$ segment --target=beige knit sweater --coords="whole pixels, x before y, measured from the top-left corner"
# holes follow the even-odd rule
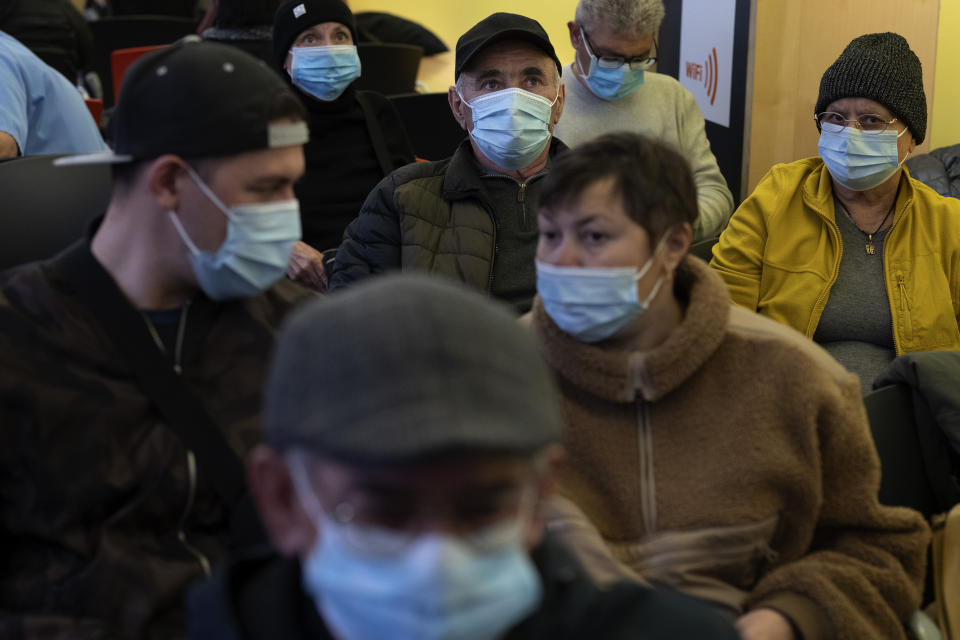
[[[699,259],[686,258],[677,279],[678,298],[687,299],[683,321],[658,348],[644,353],[620,351],[578,342],[557,328],[536,299],[531,321],[559,381],[568,428],[566,439],[569,460],[560,477],[561,507],[552,524],[585,559],[605,554],[645,578],[661,581],[739,612],[763,606],[783,612],[802,631],[805,640],[903,638],[902,623],[918,606],[929,533],[922,516],[908,509],[882,507],[878,502],[879,468],[857,380],[815,344],[793,330],[731,304],[724,282]],[[602,549],[592,548],[587,526]]]

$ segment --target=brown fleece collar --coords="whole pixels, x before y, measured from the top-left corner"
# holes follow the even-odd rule
[[[647,352],[636,352],[606,347],[602,343],[592,344],[579,342],[558,328],[545,312],[539,296],[535,298],[533,309],[533,324],[543,345],[545,358],[561,377],[583,390],[612,402],[624,403],[633,402],[638,394],[646,401],[656,401],[679,386],[697,371],[719,346],[724,336],[730,312],[729,293],[721,278],[702,260],[688,256],[680,267],[688,272],[692,284],[686,292],[689,302],[680,325],[672,331],[662,344]]]

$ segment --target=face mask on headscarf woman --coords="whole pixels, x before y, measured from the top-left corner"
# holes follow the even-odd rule
[[[332,101],[337,99],[351,82],[361,76],[361,65],[356,45],[331,45],[327,46],[295,47],[290,50],[293,57],[290,74],[293,84],[307,93],[323,101]]]
[[[854,127],[823,123],[818,146],[818,151],[832,177],[840,184],[855,191],[863,191],[871,189],[883,183],[893,175],[906,159],[899,161],[898,140],[907,130],[897,133],[891,130],[868,134]]]

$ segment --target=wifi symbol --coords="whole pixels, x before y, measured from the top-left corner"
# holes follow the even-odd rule
[[[710,104],[713,105],[716,97],[718,80],[718,70],[717,53],[715,48],[713,48],[711,54],[709,54],[705,62],[706,72],[704,80],[704,84],[707,94],[710,98]]]

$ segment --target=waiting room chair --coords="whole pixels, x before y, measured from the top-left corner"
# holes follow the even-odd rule
[[[0,269],[53,256],[82,236],[91,220],[105,212],[110,200],[112,186],[110,165],[84,165],[56,167],[51,164],[57,155],[19,157],[0,163],[0,191],[4,203],[0,210]]]
[[[116,50],[111,52],[110,58],[111,66],[111,76],[113,91],[118,98],[122,88],[123,79],[128,69],[134,62],[147,53],[155,50],[164,48],[169,45],[151,45],[147,46],[137,47]]]
[[[147,15],[159,15],[192,18],[197,17],[197,0],[112,0],[111,4],[112,14],[116,16]]]
[[[689,249],[689,253],[704,260],[709,263],[712,258],[712,249],[717,243],[720,237],[715,237],[702,240],[692,243]]]
[[[153,45],[168,45],[185,36],[195,32],[197,21],[186,18],[148,15],[146,16],[133,16],[111,17],[90,22],[89,25],[94,37],[94,54],[92,60],[92,70],[98,74],[103,84],[105,106],[110,107],[114,105],[116,95],[112,85],[111,62],[111,53],[116,50]]]
[[[356,82],[356,88],[376,91],[388,96],[414,92],[420,61],[423,56],[423,47],[405,44],[371,43],[358,43],[358,53],[361,63],[361,76]]]
[[[885,505],[910,507],[920,512],[928,519],[940,510],[924,464],[919,436],[916,427],[911,388],[903,383],[883,387],[864,396],[864,404],[866,408],[874,441],[881,461],[881,485],[879,494],[880,502]]]
[[[940,511],[935,493],[932,488],[926,471],[915,420],[912,392],[909,386],[904,384],[895,384],[882,387],[864,396],[863,400],[867,413],[873,438],[881,462],[881,483],[879,493],[879,503],[890,506],[905,506],[917,510],[929,521],[932,516]],[[929,567],[925,582],[923,604],[930,602],[934,598],[932,572]],[[913,629],[914,636],[920,636],[919,629]],[[915,624],[922,625],[920,621],[914,620]]]
[[[391,96],[391,101],[397,110],[404,125],[417,157],[429,160],[440,160],[451,156],[457,147],[466,137],[466,133],[455,120],[449,106],[446,93],[412,94]]]
[[[100,128],[103,109],[103,101],[99,99],[89,98],[85,98],[84,101],[97,127]]]

